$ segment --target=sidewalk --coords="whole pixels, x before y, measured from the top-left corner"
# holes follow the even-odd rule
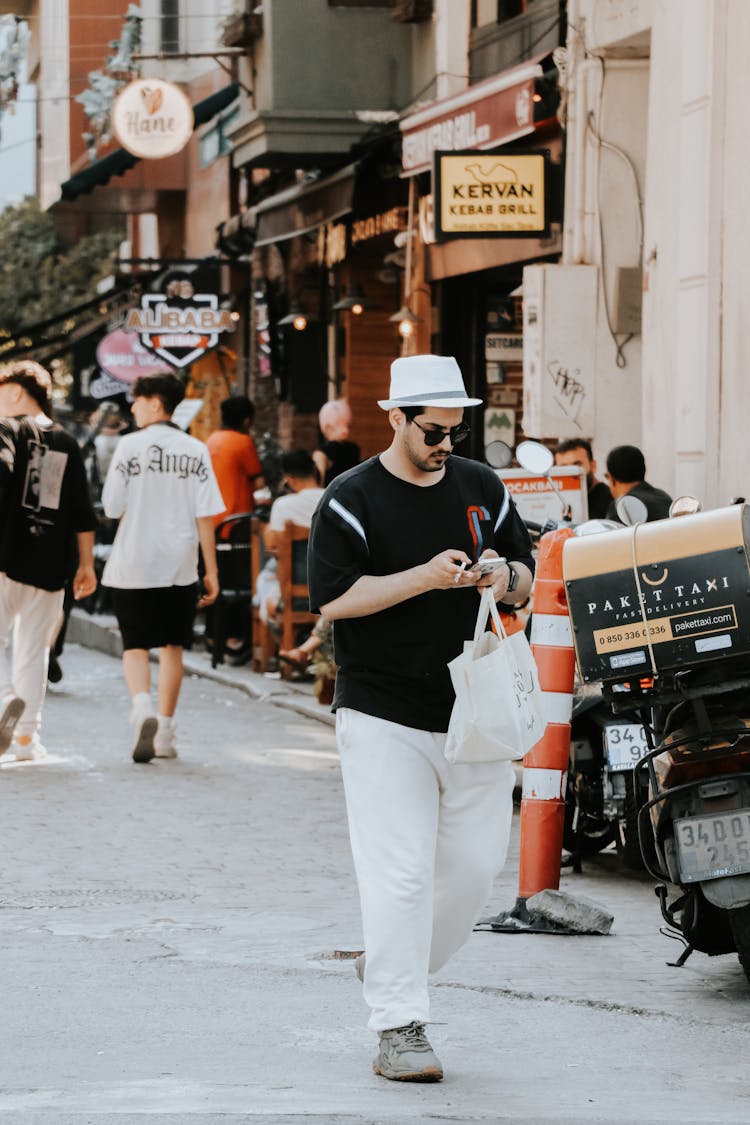
[[[237,667],[224,663],[212,669],[210,653],[199,650],[184,653],[185,674],[198,676],[240,691],[252,698],[285,708],[334,727],[335,719],[328,705],[319,705],[315,697],[312,680],[286,681],[277,673],[260,674],[253,671],[249,664]],[[91,615],[74,608],[71,614],[67,637],[68,641],[113,656],[121,656],[121,641],[115,617],[111,615]]]

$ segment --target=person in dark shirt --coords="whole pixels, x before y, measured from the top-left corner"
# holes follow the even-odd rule
[[[325,403],[320,409],[318,418],[322,439],[313,456],[323,487],[327,487],[333,480],[343,472],[359,463],[361,456],[360,446],[349,439],[349,431],[351,423],[351,410],[346,400],[336,399]]]
[[[413,356],[392,363],[390,399],[380,401],[394,434],[386,451],[337,477],[325,493],[313,518],[308,555],[311,608],[333,621],[337,675],[334,705],[351,840],[362,910],[366,955],[356,963],[371,1014],[369,1026],[381,1036],[374,1070],[394,1080],[425,1081],[442,1079],[442,1067],[425,1036],[424,1025],[429,1018],[428,972],[438,970],[467,939],[489,895],[492,880],[507,851],[512,810],[513,770],[508,762],[451,765],[443,754],[454,694],[447,665],[472,637],[479,607],[478,588],[490,587],[495,598],[512,605],[528,597],[533,573],[530,539],[505,487],[494,471],[475,461],[451,456],[468,431],[463,410],[480,402],[467,396],[456,360],[449,357]],[[485,579],[467,569],[479,558],[501,555],[509,561]]]
[[[60,625],[65,585],[69,576],[70,560],[77,546],[79,562],[72,585],[76,600],[89,596],[96,588],[93,555],[95,517],[89,496],[83,460],[76,440],[51,422],[50,377],[44,368],[30,360],[0,366],[0,755],[11,749],[17,760],[32,760],[45,754],[38,735],[47,678],[48,651]],[[12,670],[8,669],[7,651],[12,631],[14,636]]]
[[[591,444],[586,438],[572,438],[559,443],[554,452],[556,466],[574,465],[582,468],[586,477],[588,509],[588,518],[593,519],[605,518],[612,500],[612,495],[607,485],[596,477],[597,464],[594,458]]]
[[[668,493],[651,485],[645,480],[646,468],[643,453],[636,446],[622,445],[612,449],[607,458],[607,478],[609,482],[613,498],[606,517],[618,521],[616,505],[618,499],[625,495],[631,495],[643,501],[648,513],[648,522],[667,518],[672,500]]]

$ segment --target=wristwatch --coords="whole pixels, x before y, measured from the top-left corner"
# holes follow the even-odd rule
[[[509,579],[507,588],[507,592],[511,593],[515,591],[518,585],[519,575],[517,571],[511,563],[507,562],[506,563],[509,573]]]

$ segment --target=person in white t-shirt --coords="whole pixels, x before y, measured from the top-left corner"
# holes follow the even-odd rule
[[[280,496],[273,502],[264,535],[266,549],[272,556],[276,552],[286,523],[291,522],[302,527],[309,527],[317,505],[324,491],[320,486],[317,470],[311,454],[307,450],[298,449],[282,454],[281,463],[283,483],[290,491]],[[271,558],[258,576],[257,595],[261,619],[274,625],[281,595],[276,572],[276,558]]]
[[[183,676],[183,648],[190,648],[195,610],[214,603],[219,593],[213,517],[225,509],[206,446],[171,423],[171,415],[184,396],[183,383],[173,374],[139,377],[134,386],[133,414],[139,431],[123,437],[116,448],[104,485],[102,500],[107,517],[121,519],[102,582],[112,590],[113,602],[123,640],[123,670],[133,706],[132,719],[135,729],[133,760],[142,764],[155,757],[176,757],[174,717]],[[151,698],[149,649],[159,649],[158,716]],[[204,559],[203,596],[199,595],[198,580],[199,545]]]

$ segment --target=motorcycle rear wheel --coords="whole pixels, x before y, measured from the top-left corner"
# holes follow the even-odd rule
[[[575,809],[575,796],[571,795],[570,778],[566,800],[563,840],[564,849],[572,854],[578,854],[582,857],[592,856],[603,850],[617,839],[617,824],[606,820],[594,818],[580,810],[578,815],[584,819],[583,829],[580,833],[573,828]]]
[[[750,906],[745,906],[729,911],[729,920],[732,934],[738,954],[739,961],[750,984]]]

